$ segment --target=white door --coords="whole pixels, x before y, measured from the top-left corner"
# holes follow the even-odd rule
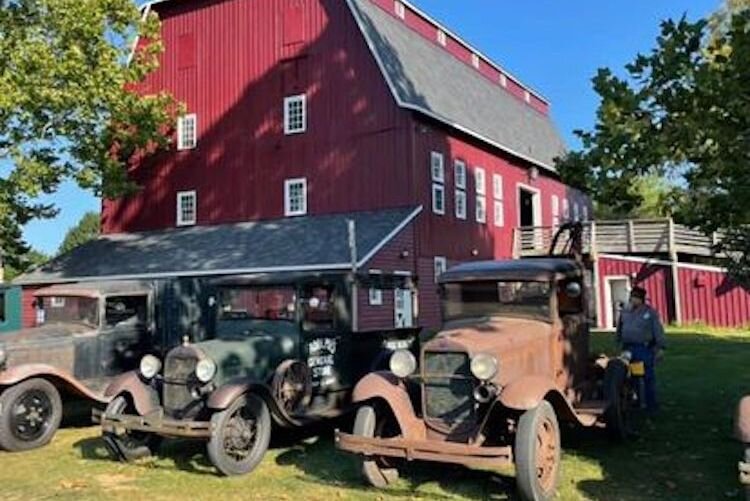
[[[395,327],[399,329],[404,328],[410,328],[414,326],[413,301],[413,295],[411,290],[405,289],[395,289],[394,293]]]
[[[631,286],[629,277],[607,277],[607,294],[606,298],[607,304],[607,326],[610,328],[615,328],[622,308],[628,303],[631,290]]]

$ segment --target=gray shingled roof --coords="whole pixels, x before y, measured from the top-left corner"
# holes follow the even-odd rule
[[[174,229],[152,232],[106,235],[84,245],[17,279],[15,283],[21,285],[43,284],[108,279],[141,279],[167,277],[222,275],[268,272],[347,269],[351,264],[348,231],[348,220],[354,220],[356,224],[358,257],[362,266],[378,251],[416,217],[422,209],[412,207],[379,211],[289,218],[278,220]]]
[[[353,13],[400,106],[417,110],[547,169],[554,170],[554,159],[565,151],[564,143],[551,119],[511,95],[499,85],[490,81],[477,71],[416,32],[369,0],[348,0]]]

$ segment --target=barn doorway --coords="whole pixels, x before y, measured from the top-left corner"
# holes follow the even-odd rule
[[[607,318],[607,327],[611,329],[615,329],[621,312],[625,305],[627,305],[632,287],[630,277],[626,276],[619,276],[615,277],[606,277],[605,298]]]
[[[519,185],[518,192],[519,214],[519,225],[522,227],[538,227],[542,226],[541,202],[540,192],[533,188],[522,185]]]

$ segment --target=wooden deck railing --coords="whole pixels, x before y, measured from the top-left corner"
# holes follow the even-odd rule
[[[717,234],[708,236],[701,232],[675,223],[670,219],[646,219],[640,220],[606,221],[593,221],[584,223],[583,246],[584,253],[593,254],[609,253],[614,254],[660,254],[675,257],[679,254],[687,254],[708,257],[723,257],[715,251],[721,236]],[[525,227],[514,229],[514,252],[516,257],[538,256],[549,253],[556,229],[551,227]]]

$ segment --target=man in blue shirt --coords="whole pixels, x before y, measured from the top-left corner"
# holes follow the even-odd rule
[[[647,291],[640,287],[634,287],[631,292],[629,304],[622,310],[617,327],[617,344],[632,353],[633,361],[643,362],[645,367],[645,375],[644,379],[645,387],[646,407],[648,411],[653,412],[659,410],[656,395],[655,362],[661,359],[666,346],[665,332],[657,311],[646,303]]]

